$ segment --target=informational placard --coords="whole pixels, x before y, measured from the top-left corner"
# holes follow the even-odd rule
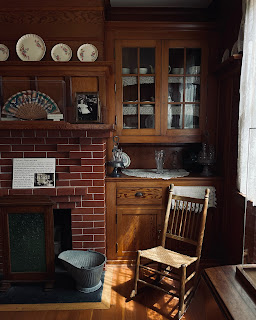
[[[55,188],[55,174],[56,158],[13,158],[13,174],[12,187],[13,189],[42,188]]]

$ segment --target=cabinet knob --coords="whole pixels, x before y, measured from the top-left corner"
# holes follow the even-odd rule
[[[135,195],[135,197],[143,197],[145,195],[141,192],[136,192]]]

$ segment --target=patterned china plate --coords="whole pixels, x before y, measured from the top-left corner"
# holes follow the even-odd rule
[[[96,60],[98,56],[98,51],[96,47],[94,45],[90,44],[87,43],[80,46],[77,51],[77,56],[80,61],[85,62],[92,62]]]
[[[54,61],[68,61],[70,60],[72,56],[72,52],[71,48],[67,45],[62,43],[59,43],[54,46],[51,51],[51,56]]]
[[[129,166],[131,163],[130,157],[126,154],[127,153],[122,152],[122,156],[124,168],[130,167]]]
[[[0,61],[6,61],[8,59],[9,55],[9,49],[4,44],[0,44]]]
[[[46,51],[46,47],[44,42],[40,36],[33,34],[26,34],[19,39],[16,45],[16,51],[19,58],[23,61],[40,61],[44,56]]]

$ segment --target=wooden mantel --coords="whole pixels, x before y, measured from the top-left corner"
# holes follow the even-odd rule
[[[84,124],[78,123],[80,124],[66,122],[64,121],[20,121],[16,120],[18,121],[0,121],[0,130],[39,130],[43,129],[48,130],[74,130],[95,131],[110,132],[115,130],[115,128],[113,124],[104,124],[94,123]]]

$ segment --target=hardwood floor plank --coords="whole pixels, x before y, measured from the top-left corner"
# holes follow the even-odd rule
[[[6,311],[0,312],[0,319],[3,320],[167,320],[173,319],[172,314],[172,308],[175,306],[176,302],[169,297],[154,289],[148,288],[137,295],[133,300],[126,302],[126,299],[129,297],[133,287],[133,279],[134,267],[128,267],[125,265],[117,266],[106,266],[114,269],[113,273],[111,295],[111,304],[109,309],[99,310],[101,309],[73,310],[29,311]],[[184,316],[181,320],[191,320]]]

